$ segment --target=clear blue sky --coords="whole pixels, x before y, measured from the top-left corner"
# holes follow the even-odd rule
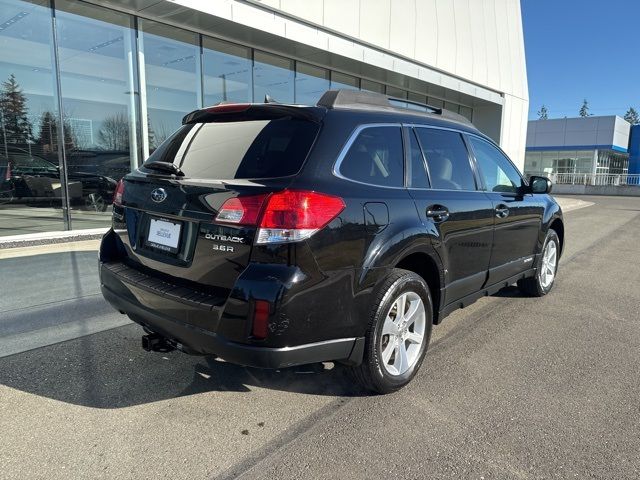
[[[577,116],[584,97],[588,100],[591,114],[598,115],[624,114],[631,105],[640,111],[640,0],[521,0],[529,84],[530,106],[529,119],[537,118],[536,113],[543,103],[547,106],[550,118],[572,117]]]

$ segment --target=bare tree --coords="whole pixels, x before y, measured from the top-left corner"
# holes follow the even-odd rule
[[[107,150],[129,150],[129,121],[127,116],[123,113],[117,113],[106,118],[103,123],[98,135],[101,146]]]

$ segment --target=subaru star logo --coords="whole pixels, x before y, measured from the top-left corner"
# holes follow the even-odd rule
[[[151,197],[154,202],[159,203],[163,202],[167,197],[167,194],[164,188],[155,188],[151,193]]]

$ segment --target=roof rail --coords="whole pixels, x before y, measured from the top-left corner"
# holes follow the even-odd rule
[[[426,104],[410,100],[397,98],[383,94],[372,92],[345,89],[339,90],[330,90],[324,93],[316,105],[332,109],[340,108],[349,109],[380,109],[416,113],[426,113],[434,115],[439,115],[443,118],[467,124],[472,124],[467,118],[457,113],[441,108],[434,107]]]

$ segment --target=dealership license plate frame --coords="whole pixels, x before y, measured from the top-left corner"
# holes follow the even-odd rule
[[[145,237],[145,246],[159,252],[176,255],[179,252],[184,228],[183,222],[155,216],[150,216],[149,219]],[[158,222],[170,225],[169,230],[175,230],[177,226],[177,242],[175,242],[175,246],[173,246],[173,242],[169,244],[162,241],[162,237],[156,236],[151,238],[155,224],[156,226]]]

